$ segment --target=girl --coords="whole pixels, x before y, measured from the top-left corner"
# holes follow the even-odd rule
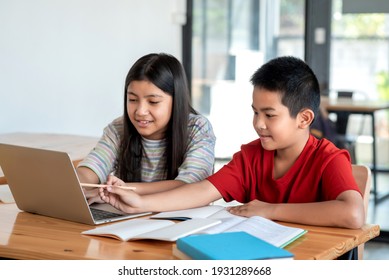
[[[135,187],[138,194],[149,194],[169,190],[186,183],[199,181],[212,174],[214,162],[214,154],[215,138],[211,124],[204,116],[198,114],[191,106],[186,77],[183,67],[177,59],[169,54],[149,54],[138,59],[128,72],[125,83],[124,100],[124,115],[112,121],[105,129],[97,145],[83,161],[78,165],[77,170],[80,181],[84,183],[128,184]],[[84,192],[90,204],[94,202],[102,202],[98,194],[98,190],[85,188]]]

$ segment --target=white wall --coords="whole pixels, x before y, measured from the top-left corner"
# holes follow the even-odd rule
[[[61,133],[100,136],[104,127],[114,118],[123,112],[124,79],[131,65],[141,56],[150,52],[168,52],[181,60],[181,27],[177,13],[185,10],[181,0],[144,0],[140,1],[132,0],[0,0],[0,133],[19,132],[38,132]]]

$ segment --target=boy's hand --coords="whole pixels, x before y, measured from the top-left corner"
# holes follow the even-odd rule
[[[271,219],[270,211],[271,209],[271,204],[257,200],[254,200],[242,205],[227,208],[227,209],[230,213],[235,215],[247,217],[256,216],[260,216],[266,218]]]
[[[120,179],[117,177],[113,175],[109,175],[106,182],[107,185],[118,186],[125,186],[125,182]]]
[[[118,187],[123,184],[119,184],[119,186],[109,186],[104,188],[100,188],[99,193],[101,200],[105,202],[110,204],[116,208],[124,212],[129,213],[137,213],[146,212],[141,210],[142,201],[141,196],[137,194],[132,190],[125,189]]]

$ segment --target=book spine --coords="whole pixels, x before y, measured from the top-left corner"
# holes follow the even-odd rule
[[[210,260],[213,259],[204,254],[192,246],[188,244],[180,239],[179,238],[176,242],[176,245],[179,250],[191,258],[195,260]]]

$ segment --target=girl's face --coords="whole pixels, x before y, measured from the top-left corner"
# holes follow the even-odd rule
[[[298,118],[293,118],[290,116],[288,108],[281,103],[281,95],[276,92],[270,91],[260,88],[255,87],[253,93],[253,100],[252,107],[254,112],[253,123],[254,128],[261,139],[261,144],[265,150],[276,150],[289,148],[294,146],[295,142],[299,139],[298,136],[300,131],[299,126]]]
[[[127,113],[131,122],[137,130],[141,136],[147,139],[154,140],[159,140],[164,138],[172,112],[173,100],[172,96],[166,93],[157,87],[152,83],[148,81],[132,81],[127,88]]]

